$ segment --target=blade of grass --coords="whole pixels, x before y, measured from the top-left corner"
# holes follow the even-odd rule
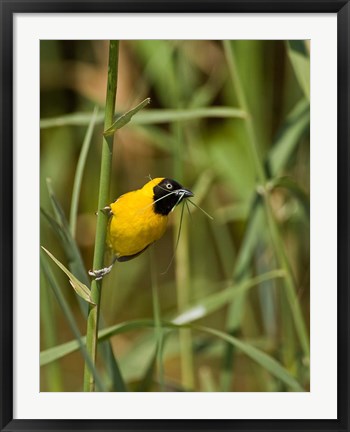
[[[78,295],[87,302],[95,306],[95,304],[92,299],[88,287],[81,282],[58,260],[46,249],[42,246],[41,247],[49,256],[64,273],[68,276],[70,284]]]
[[[99,107],[95,106],[85,135],[79,158],[77,165],[76,172],[74,180],[71,203],[70,210],[70,215],[69,222],[71,233],[73,238],[75,237],[77,216],[79,199],[80,193],[83,174],[85,167],[88,152],[90,147],[92,135],[98,112],[98,108]]]
[[[221,106],[216,107],[181,109],[159,109],[148,110],[145,112],[140,112],[133,120],[133,124],[138,125],[143,125],[169,123],[176,121],[183,121],[196,120],[206,118],[246,118],[246,112],[236,108]],[[71,125],[74,126],[84,126],[88,125],[91,118],[90,114],[81,112],[83,113],[74,113],[67,115],[52,118],[42,119],[40,121],[40,128],[44,129],[47,128]],[[96,123],[102,123],[104,118],[103,113],[99,113],[96,117]],[[113,117],[113,121],[117,120],[122,114],[117,112]]]
[[[44,216],[60,239],[69,265],[70,271],[84,284],[89,287],[90,283],[79,249],[71,234],[68,222],[52,188],[51,180],[47,178],[47,186],[52,207],[55,215],[55,219],[50,216],[43,208],[40,213]],[[84,309],[85,311],[85,304]]]
[[[154,326],[154,320],[150,319],[145,320],[139,320],[123,322],[113,326],[104,329],[99,331],[98,334],[99,343],[107,340],[116,334],[120,334],[126,332],[144,328],[146,327],[149,328]],[[40,353],[40,366],[43,366],[64,357],[69,354],[75,352],[80,347],[79,341],[73,340],[62,344],[45,350]],[[86,336],[79,338],[84,346],[86,342]]]
[[[76,342],[76,349],[80,349],[86,363],[98,386],[101,391],[105,391],[105,387],[93,363],[91,358],[88,353],[84,344],[82,341],[80,332],[78,326],[75,321],[74,317],[62,293],[58,283],[57,283],[53,273],[50,268],[45,259],[43,258],[41,252],[40,256],[41,266],[48,281],[55,295],[60,306],[76,340],[73,342]]]
[[[139,104],[134,108],[130,110],[116,119],[111,126],[104,131],[104,136],[106,136],[113,135],[116,131],[130,122],[134,115],[138,113],[138,112],[149,104],[150,104],[151,99],[147,98]]]
[[[144,112],[138,116],[137,121],[135,118],[135,124],[141,125],[152,124],[166,123],[195,120],[206,118],[246,118],[246,113],[242,110],[229,107],[221,107],[217,106],[217,107],[189,109],[161,109],[157,110],[155,109]]]
[[[72,113],[60,116],[50,118],[42,119],[40,121],[40,128],[43,129],[55,127],[70,126],[86,126],[90,123],[91,119],[91,114],[84,112],[75,112],[77,113]],[[96,124],[100,124],[103,123],[104,116],[104,112],[99,112],[96,117]]]
[[[301,392],[305,391],[296,379],[278,362],[267,354],[248,344],[226,333],[210,328],[202,326],[193,326],[193,328],[218,337],[226,341],[237,348],[261,366],[271,374],[283,382],[294,391]]]
[[[189,308],[172,320],[173,323],[178,324],[186,324],[205,317],[221,308],[232,301],[235,297],[239,296],[244,292],[266,281],[278,278],[284,278],[286,273],[282,270],[275,270],[240,283],[236,285],[230,286],[221,291],[220,291],[208,296],[193,306]]]
[[[127,392],[129,391],[122,374],[118,363],[112,349],[112,346],[109,340],[108,340],[99,344],[99,348],[105,347],[101,352],[106,362],[107,366],[108,375],[111,379],[111,391],[116,392]]]

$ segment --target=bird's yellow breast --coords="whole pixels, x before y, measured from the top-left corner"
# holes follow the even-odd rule
[[[156,179],[148,183],[141,189],[127,193],[119,197],[115,202],[110,205],[112,214],[109,225],[108,236],[108,243],[118,257],[130,256],[139,253],[149,245],[162,237],[166,229],[168,217],[154,212],[153,188],[161,179]]]

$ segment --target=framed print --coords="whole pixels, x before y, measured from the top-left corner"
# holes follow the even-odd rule
[[[1,168],[1,431],[32,430],[349,430],[348,367],[348,145],[349,5],[347,1],[269,2],[229,2],[1,2],[2,35]]]

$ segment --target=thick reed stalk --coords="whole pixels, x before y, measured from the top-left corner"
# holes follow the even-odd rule
[[[160,391],[164,391],[164,375],[163,358],[162,360],[164,341],[164,335],[161,320],[161,312],[158,289],[158,285],[156,264],[155,257],[154,248],[152,245],[150,249],[151,275],[152,291],[153,308],[154,322],[156,342],[156,356],[157,372],[160,390]]]
[[[178,217],[175,232],[176,232],[180,229],[180,225],[182,222],[181,232],[181,238],[179,242],[176,254],[176,278],[177,292],[178,310],[180,314],[188,308],[190,300],[190,289],[189,266],[188,239],[188,221],[184,217],[182,221]],[[183,387],[192,391],[195,385],[194,378],[194,370],[193,366],[194,362],[192,344],[192,335],[190,329],[180,329],[179,332],[181,352],[181,378]]]
[[[107,137],[103,136],[102,145],[101,167],[98,204],[98,211],[93,264],[93,269],[101,269],[104,265],[104,256],[108,218],[101,210],[109,203],[109,196],[111,176],[111,169],[113,145],[113,135]],[[105,113],[104,130],[108,129],[113,123],[113,117],[115,110],[115,105],[117,86],[119,41],[110,41],[109,51],[108,75]],[[87,321],[87,340],[86,338],[87,349],[94,364],[96,363],[96,356],[98,337],[98,328],[102,280],[93,280],[91,287],[91,296],[96,305],[90,307]],[[85,364],[84,383],[84,391],[94,391],[95,387],[95,380],[88,367]]]
[[[189,253],[188,229],[186,218],[182,218],[178,209],[175,219],[174,242],[177,243],[177,239],[181,224],[181,235],[176,252],[176,261],[175,272],[178,312],[181,313],[189,306],[190,292]],[[181,364],[181,378],[182,386],[187,389],[193,389],[195,384],[194,371],[194,363],[192,347],[192,333],[190,329],[179,329],[180,350]],[[182,125],[178,122],[173,125],[173,132],[176,137],[176,141],[177,145],[175,150],[174,165],[174,170],[175,178],[182,182],[183,180],[183,163],[182,156],[184,149],[183,143],[185,142],[185,138]]]

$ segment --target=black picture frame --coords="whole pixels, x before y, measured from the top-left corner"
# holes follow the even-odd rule
[[[1,121],[0,125],[1,133],[0,157],[1,165],[0,211],[1,247],[0,274],[1,278],[0,299],[0,338],[0,431],[101,431],[105,430],[128,431],[162,430],[183,431],[201,430],[268,431],[278,430],[299,431],[349,431],[349,327],[348,262],[349,256],[348,227],[349,159],[348,151],[349,129],[349,37],[350,7],[348,1],[328,0],[248,0],[154,1],[131,0],[115,1],[66,1],[0,0],[1,26]],[[338,420],[130,420],[38,420],[13,419],[13,299],[12,288],[14,279],[13,271],[13,160],[13,16],[17,13],[45,13],[67,13],[136,12],[143,13],[154,12],[241,13],[336,13],[338,26],[337,42],[338,95],[338,188],[337,192],[338,202],[338,330]]]

